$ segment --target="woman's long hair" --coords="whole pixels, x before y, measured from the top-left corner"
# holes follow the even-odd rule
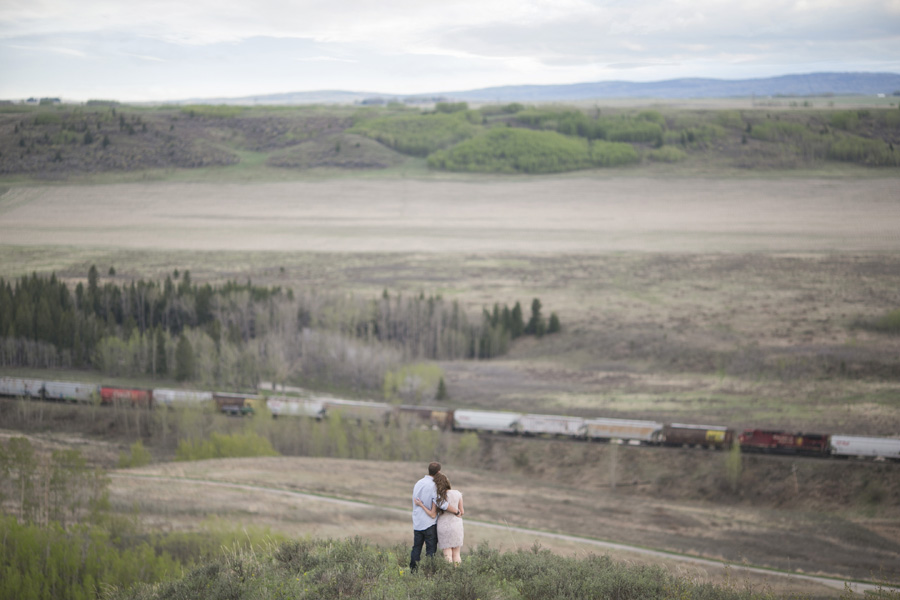
[[[446,501],[447,497],[447,492],[452,488],[449,479],[444,474],[439,472],[434,477],[434,481],[436,486],[437,496],[441,502]]]

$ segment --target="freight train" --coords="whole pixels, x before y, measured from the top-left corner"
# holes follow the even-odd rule
[[[837,458],[865,458],[900,462],[900,439],[832,434],[804,433],[759,429],[747,429],[739,432],[726,426],[689,424],[609,418],[585,418],[569,416],[402,405],[311,395],[301,397],[285,395],[288,391],[303,392],[296,388],[279,392],[272,386],[264,383],[259,394],[248,394],[167,389],[135,389],[82,383],[3,377],[0,381],[0,396],[149,408],[209,405],[229,415],[253,415],[262,404],[274,418],[289,417],[325,418],[338,413],[350,420],[388,422],[392,419],[405,419],[418,425],[434,429],[549,437],[639,445],[677,447],[693,447],[722,450],[738,444],[743,452],[761,452]]]

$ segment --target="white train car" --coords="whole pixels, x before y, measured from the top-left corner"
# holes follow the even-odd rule
[[[643,443],[659,443],[664,424],[650,421],[597,418],[584,420],[587,439],[595,440],[620,440],[624,442]]]
[[[0,395],[25,398],[40,398],[42,393],[43,381],[39,380],[20,378],[4,377],[0,379]]]
[[[158,388],[153,390],[153,398],[155,402],[168,407],[187,406],[191,405],[195,406],[199,406],[205,403],[212,404],[213,400],[213,393],[204,391],[183,390],[171,389],[162,389]]]
[[[585,434],[585,421],[583,418],[554,415],[532,414],[523,414],[519,420],[520,432],[524,434],[535,435],[556,435],[572,437],[583,437]]]
[[[858,457],[895,460],[900,460],[900,439],[867,437],[861,436],[831,435],[830,440],[830,452],[832,456],[841,457]]]
[[[519,422],[523,415],[519,413],[464,410],[454,410],[454,429],[511,433],[516,433],[521,430]]]
[[[44,381],[43,386],[44,399],[51,400],[81,402],[87,403],[91,402],[96,398],[99,402],[100,396],[100,386],[94,384],[90,384],[74,382],[62,382]]]
[[[320,400],[311,398],[279,397],[269,397],[266,401],[266,406],[274,418],[281,416],[302,417],[309,417],[319,419],[323,418],[326,413],[325,404]]]

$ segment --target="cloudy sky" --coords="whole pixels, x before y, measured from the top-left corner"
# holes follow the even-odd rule
[[[737,79],[827,71],[900,72],[900,0],[532,0],[0,0],[0,98],[17,99],[32,96],[60,96],[71,101],[98,98],[130,101],[243,96],[294,91],[343,90],[405,94],[462,90],[509,84],[551,84],[614,80],[653,81],[684,77]]]

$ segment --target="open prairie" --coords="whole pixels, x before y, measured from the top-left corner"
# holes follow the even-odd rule
[[[8,190],[0,199],[0,237],[5,245],[49,245],[85,248],[124,248],[154,250],[313,252],[343,253],[580,254],[619,252],[729,253],[837,253],[896,252],[900,247],[895,225],[900,221],[900,196],[896,179],[672,179],[579,177],[563,176],[537,179],[476,178],[469,182],[450,180],[336,180],[257,184],[164,183],[87,186],[21,187]]]

